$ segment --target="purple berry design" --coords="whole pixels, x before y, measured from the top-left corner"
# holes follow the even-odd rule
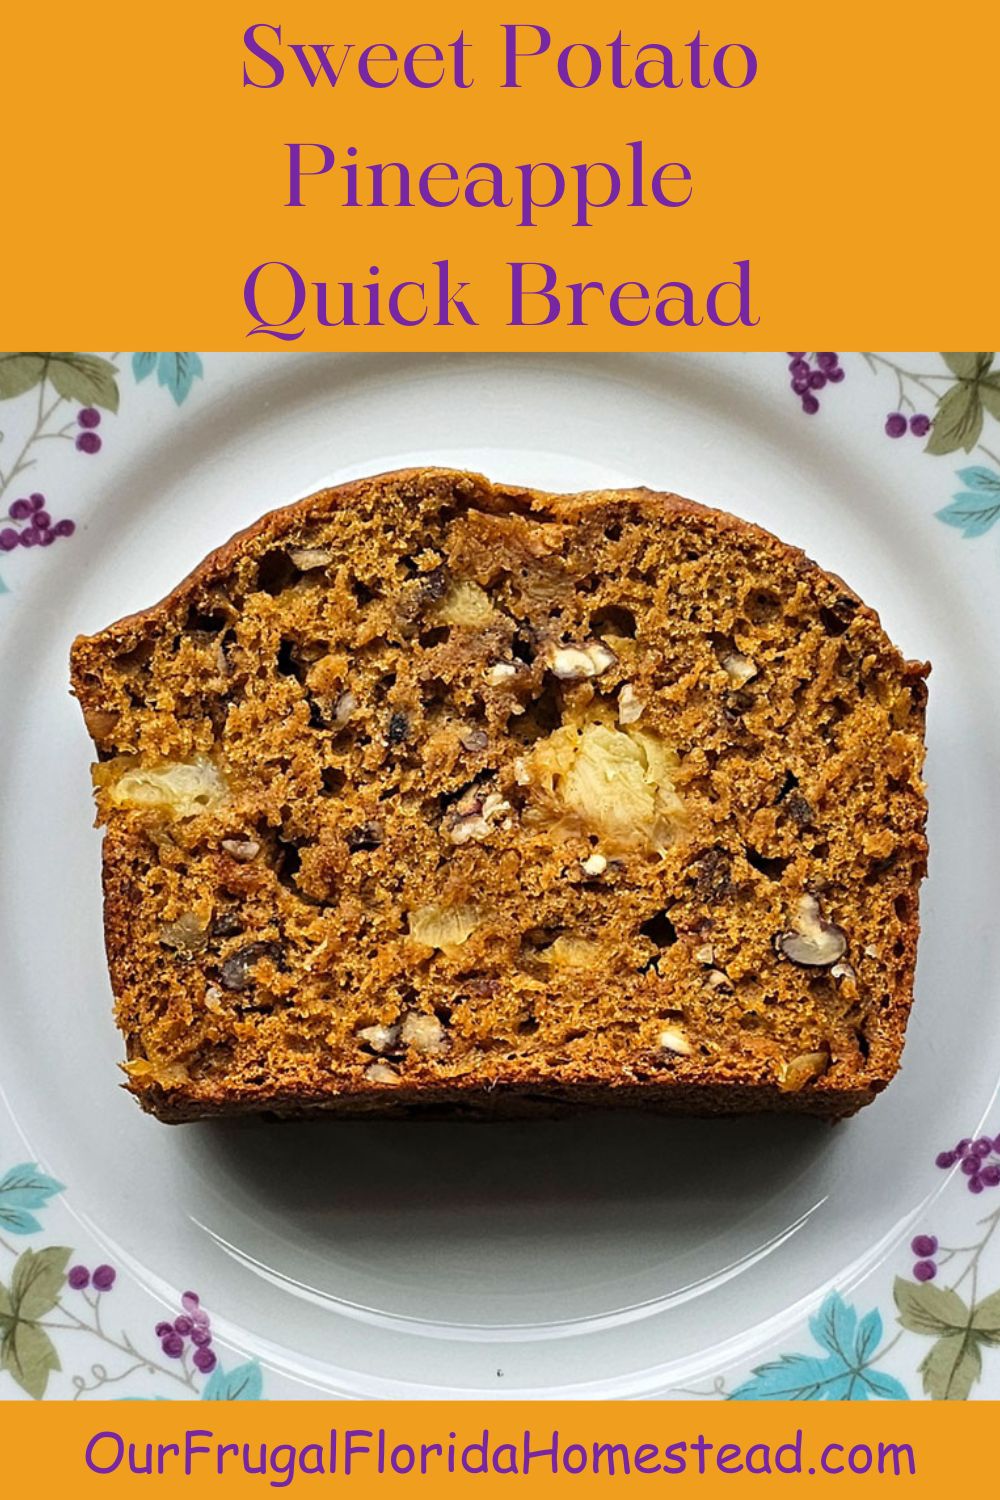
[[[116,1270],[108,1264],[102,1264],[95,1268],[92,1277],[92,1282],[95,1289],[100,1292],[110,1291],[114,1286],[117,1276]]]
[[[102,446],[102,440],[96,432],[84,429],[77,437],[75,443],[77,450],[87,454],[93,455],[99,452]]]
[[[218,1357],[212,1348],[211,1319],[201,1306],[199,1295],[191,1290],[181,1294],[181,1312],[171,1321],[164,1320],[154,1325],[164,1356],[177,1360],[185,1358],[190,1344],[192,1362],[196,1370],[207,1375],[217,1367]]]
[[[911,1243],[911,1249],[914,1255],[921,1259],[929,1259],[935,1255],[939,1247],[938,1239],[934,1236],[923,1234],[914,1237]]]
[[[888,415],[885,421],[884,428],[887,436],[894,439],[902,437],[908,430],[907,418],[900,412],[893,412]]]
[[[916,1262],[913,1268],[913,1274],[915,1279],[920,1282],[926,1282],[931,1280],[937,1275],[937,1266],[932,1260],[926,1259],[921,1259]]]
[[[840,383],[845,377],[845,373],[839,362],[839,356],[831,351],[812,355],[801,353],[789,353],[790,389],[800,401],[803,412],[811,416],[817,414],[821,408],[817,393],[825,389],[828,384]]]
[[[84,1290],[89,1286],[91,1277],[88,1268],[82,1265],[78,1264],[70,1268],[67,1274],[67,1283],[72,1290]]]
[[[84,429],[95,429],[100,425],[101,419],[101,415],[99,410],[93,407],[87,407],[80,410],[77,417],[77,421],[80,427]]]
[[[932,425],[931,418],[926,414],[920,413],[910,417],[909,427],[911,434],[918,438],[922,438],[928,435]]]
[[[958,1164],[961,1172],[966,1176],[969,1191],[977,1195],[986,1189],[1000,1186],[1000,1137],[993,1138],[983,1135],[974,1140],[966,1137],[958,1141],[954,1147],[938,1153],[934,1161],[940,1169],[947,1170]],[[916,1240],[912,1246],[916,1254]]]
[[[76,527],[74,522],[67,518],[54,522],[51,513],[46,507],[46,498],[41,492],[34,492],[28,496],[15,499],[10,505],[7,513],[10,520],[18,524],[0,529],[0,552],[11,552],[20,546],[29,548],[37,546],[50,547],[56,540],[74,535]]]

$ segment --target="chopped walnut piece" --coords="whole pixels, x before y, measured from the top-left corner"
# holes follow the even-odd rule
[[[221,841],[221,849],[238,863],[245,863],[252,862],[260,852],[261,845],[255,838],[239,839],[229,838]]]
[[[796,1092],[826,1072],[830,1063],[830,1052],[824,1050],[804,1053],[798,1055],[783,1065],[778,1081],[778,1088],[784,1092]]]
[[[394,1048],[400,1037],[400,1027],[397,1023],[393,1025],[376,1024],[359,1029],[355,1034],[360,1041],[371,1048],[376,1052],[383,1053],[390,1051]]]
[[[644,706],[636,697],[634,688],[631,683],[625,683],[621,690],[618,699],[618,722],[624,726],[638,721],[644,711]]]
[[[798,905],[794,928],[778,936],[775,941],[778,950],[794,963],[809,967],[825,967],[833,964],[843,957],[847,949],[847,936],[842,928],[823,919],[817,899],[808,893],[801,897]]]
[[[737,688],[752,680],[759,675],[759,669],[753,661],[742,653],[734,651],[723,657],[721,664],[732,684]]]
[[[365,1070],[365,1077],[371,1082],[390,1085],[398,1085],[401,1081],[398,1071],[391,1065],[383,1061],[377,1061],[368,1065]]]
[[[294,547],[289,549],[289,555],[294,565],[303,572],[327,567],[333,560],[333,554],[325,548],[309,547]]]
[[[437,1016],[410,1011],[404,1019],[401,1027],[400,1038],[405,1045],[424,1055],[431,1056],[439,1055],[446,1050],[447,1042],[444,1026]]]
[[[691,1055],[693,1049],[689,1040],[682,1030],[676,1027],[667,1027],[660,1032],[658,1040],[661,1048],[667,1051],[684,1056]]]
[[[570,645],[551,648],[547,661],[550,669],[559,680],[568,682],[581,681],[601,675],[615,665],[618,659],[615,653],[601,640],[583,645]]]

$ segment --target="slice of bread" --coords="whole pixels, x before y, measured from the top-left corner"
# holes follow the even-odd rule
[[[837,578],[759,528],[672,495],[637,490],[551,496],[444,469],[418,469],[346,484],[270,514],[211,555],[161,603],[73,644],[72,683],[100,757],[93,773],[104,843],[106,942],[130,1088],[145,1109],[170,1122],[241,1111],[407,1113],[428,1105],[492,1116],[618,1102],[686,1112],[797,1111],[840,1117],[869,1102],[897,1070],[912,996],[926,807],[921,775],[927,666],[905,661],[870,610]]]

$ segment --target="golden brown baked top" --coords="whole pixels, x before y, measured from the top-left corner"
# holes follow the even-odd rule
[[[95,771],[99,819],[104,824],[107,945],[132,1090],[165,1118],[210,1111],[515,1088],[646,1085],[715,1109],[722,1087],[829,1113],[853,1109],[885,1084],[897,1067],[912,993],[918,885],[926,863],[922,769],[926,666],[905,662],[872,612],[840,581],[761,529],[672,496],[639,490],[556,496],[492,485],[479,476],[429,468],[384,475],[324,492],[268,516],[212,555],[162,603],[73,645],[72,681],[100,755]]]

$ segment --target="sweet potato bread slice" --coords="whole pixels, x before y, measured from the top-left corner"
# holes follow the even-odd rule
[[[926,809],[921,774],[927,666],[906,661],[847,585],[761,529],[675,496],[638,490],[555,496],[492,484],[476,474],[422,468],[345,484],[268,515],[213,554],[162,603],[73,644],[72,682],[100,756],[93,772],[104,847],[106,942],[130,1088],[144,1108],[169,1122],[240,1111],[408,1112],[431,1105],[487,1115],[619,1101],[693,1113],[773,1109],[845,1116],[872,1099],[897,1070],[912,996]]]

